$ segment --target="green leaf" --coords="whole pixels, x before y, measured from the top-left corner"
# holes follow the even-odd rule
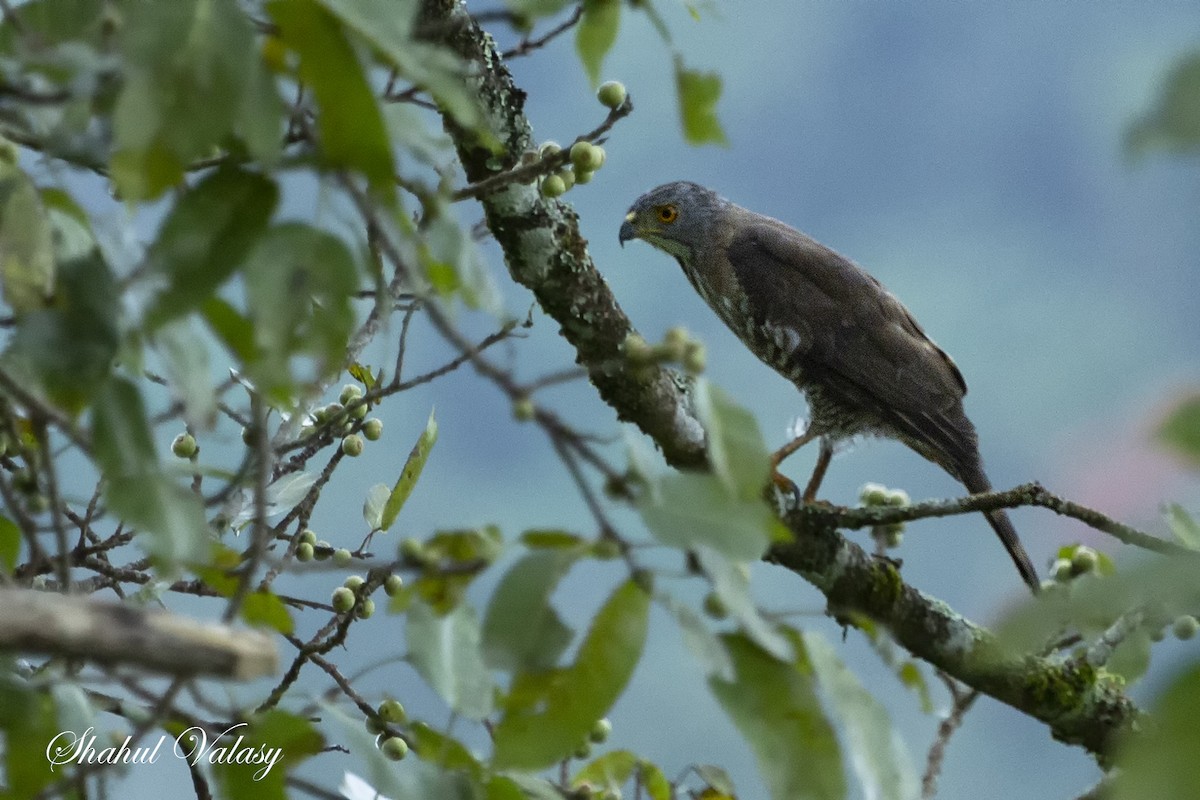
[[[441,618],[427,604],[417,602],[410,607],[407,618],[406,635],[410,661],[426,681],[447,703],[454,711],[474,720],[481,720],[492,712],[493,685],[480,650],[480,630],[474,609],[468,605],[460,605]]]
[[[885,708],[867,691],[841,660],[834,649],[819,634],[805,633],[802,639],[819,685],[827,695],[845,733],[848,752],[854,754],[851,759],[864,795],[882,800],[911,800],[919,795],[919,785],[907,749],[893,726]]]
[[[619,28],[621,7],[621,0],[583,0],[583,13],[576,31],[576,49],[591,82],[594,87],[599,84],[603,60],[615,42]]]
[[[1171,504],[1166,509],[1165,516],[1168,524],[1176,538],[1179,542],[1192,549],[1200,550],[1200,525],[1180,504]]]
[[[462,770],[468,773],[476,782],[482,778],[483,768],[481,764],[464,744],[445,733],[438,731],[421,721],[412,723],[409,730],[413,750],[423,761],[434,764],[447,770]]]
[[[507,0],[508,7],[517,15],[535,18],[549,16],[556,14],[571,4],[575,0]]]
[[[28,375],[34,376],[55,403],[71,412],[77,412],[89,403],[92,395],[108,377],[119,345],[118,320],[120,305],[115,280],[105,264],[94,254],[89,258],[60,265],[54,307],[25,314],[18,321],[7,355]]]
[[[400,476],[394,486],[383,511],[380,530],[387,531],[391,527],[414,488],[423,470],[432,448],[437,439],[438,428],[433,409],[431,411],[426,426],[410,453]]]
[[[594,619],[572,667],[546,673],[522,674],[515,681],[504,716],[495,728],[493,764],[496,768],[541,769],[561,760],[583,742],[594,723],[608,712],[628,682],[640,657],[645,641],[648,621],[649,593],[631,579],[618,587]]]
[[[50,228],[55,261],[62,263],[90,257],[97,245],[90,221],[86,213],[68,192],[54,187],[46,187],[39,190]]]
[[[1130,155],[1139,156],[1152,149],[1159,149],[1171,152],[1194,152],[1200,148],[1200,51],[1179,60],[1162,83],[1155,109],[1130,126],[1126,133],[1125,148]]]
[[[1161,424],[1157,432],[1158,438],[1177,453],[1185,458],[1193,466],[1200,466],[1200,395],[1194,395],[1177,404]]]
[[[222,167],[187,192],[175,205],[146,256],[150,280],[164,280],[167,286],[156,298],[148,316],[150,327],[157,327],[169,320],[204,305],[218,288],[241,264],[246,255],[262,235],[276,205],[279,192],[274,182],[263,176],[230,167]]]
[[[770,477],[770,454],[756,420],[748,410],[738,405],[724,392],[702,378],[695,384],[694,395],[698,414],[706,430],[709,460],[714,472],[733,496],[745,501],[759,501]]]
[[[250,624],[261,624],[269,627],[285,635],[291,634],[294,629],[294,623],[289,611],[280,598],[271,592],[260,590],[249,594],[245,597],[241,609],[241,616],[244,621]]]
[[[173,394],[182,404],[185,419],[192,425],[202,428],[210,428],[215,424],[217,410],[216,389],[213,379],[207,346],[191,320],[184,318],[168,324],[156,331],[154,337],[154,345],[164,361],[166,377]]]
[[[550,597],[561,579],[570,569],[578,558],[577,552],[553,550],[531,553],[516,563],[503,577],[491,598],[483,627],[483,653],[489,668],[513,671],[537,671],[554,666],[572,638],[572,630],[562,622],[550,603]]]
[[[299,77],[312,93],[318,110],[317,125],[321,157],[326,165],[335,169],[354,169],[362,173],[376,192],[389,199],[394,196],[395,167],[385,125],[373,90],[344,25],[344,17],[331,12],[328,3],[319,3],[312,0],[272,0],[265,8],[279,28],[279,38],[299,55]]]
[[[350,300],[357,287],[357,269],[350,251],[336,236],[300,223],[286,223],[268,229],[248,255],[244,268],[248,313],[254,340],[254,357],[243,364],[256,386],[278,405],[287,407],[295,391],[295,383],[326,379],[340,367],[355,320]],[[292,364],[293,356],[302,356],[301,364]]]
[[[61,772],[54,771],[46,755],[49,743],[61,732],[54,703],[47,693],[33,690],[26,681],[11,673],[11,667],[0,675],[0,729],[5,732],[5,744],[2,755],[6,782],[5,787],[13,798],[33,797],[53,780],[61,776]]]
[[[579,788],[585,784],[593,789],[593,795],[608,796],[620,793],[620,789],[633,775],[640,761],[636,754],[627,750],[614,750],[599,756],[576,773],[570,784],[572,788]]]
[[[684,549],[692,548],[701,544],[707,545],[737,561],[757,561],[768,548],[774,517],[760,495],[746,500],[731,494],[719,478],[711,474],[675,473],[663,477],[655,492],[647,492],[638,506],[647,527],[664,544]]]
[[[304,760],[322,751],[326,742],[309,719],[278,709],[272,709],[262,714],[255,716],[250,723],[241,723],[225,733],[221,739],[207,742],[214,748],[229,747],[231,756],[240,752],[242,759],[229,758],[211,765],[225,797],[249,800],[264,800],[288,797],[284,787],[288,773]],[[263,757],[257,760],[245,758],[250,753]],[[242,737],[240,743],[236,743],[237,737]]]
[[[459,293],[468,307],[499,313],[501,305],[499,295],[483,262],[473,237],[444,208],[430,213],[421,230],[422,244],[418,251],[426,277],[439,294],[447,296]]]
[[[716,73],[706,73],[686,69],[680,57],[675,58],[675,72],[681,119],[685,140],[694,145],[711,143],[727,145],[728,141],[717,117],[715,108],[722,92],[722,80]]]
[[[1200,716],[1200,665],[1193,664],[1183,670],[1158,698],[1149,717],[1155,723],[1127,736],[1119,749],[1117,761],[1119,766],[1110,796],[1114,800],[1149,800],[1153,798],[1177,798],[1200,797],[1200,761],[1195,756],[1200,750],[1200,727],[1195,723]]]
[[[112,378],[97,397],[93,417],[93,444],[96,459],[106,479],[137,478],[159,471],[157,454],[141,395],[134,384],[124,378]]]
[[[16,314],[44,308],[50,301],[55,282],[55,257],[50,224],[40,195],[30,179],[16,164],[0,160],[0,282],[2,282],[4,299]]]
[[[101,31],[100,18],[104,8],[103,0],[33,0],[20,5],[19,15],[22,32],[18,32],[6,14],[0,27],[0,52],[13,53],[19,43],[33,46],[35,50],[56,46],[71,40],[83,39],[93,44],[99,44]]]
[[[646,760],[639,763],[642,784],[651,800],[674,800],[675,795],[672,786],[660,768]]]
[[[698,546],[694,552],[703,572],[712,582],[713,591],[723,603],[730,615],[738,621],[745,634],[767,652],[781,660],[790,660],[794,657],[788,640],[773,623],[765,619],[759,612],[750,593],[749,573],[745,566],[732,562],[720,553],[706,546]]]
[[[815,692],[812,670],[803,655],[803,644],[797,635],[792,641],[799,658],[796,662],[782,662],[765,652],[742,634],[730,634],[722,638],[735,664],[735,678],[732,682],[710,677],[709,684],[718,701],[750,745],[772,800],[795,800],[845,798],[846,790],[838,744],[832,727],[823,714]]]
[[[254,330],[251,323],[226,301],[213,295],[201,305],[201,312],[209,327],[226,348],[243,363],[250,363],[255,359]]]
[[[573,549],[581,547],[585,540],[578,535],[559,529],[531,529],[524,532],[520,535],[520,542],[530,549]]]
[[[22,537],[19,529],[15,523],[7,517],[0,515],[0,568],[5,574],[12,575],[20,555]]]
[[[120,33],[126,71],[125,82],[113,113],[115,141],[111,167],[113,178],[123,196],[131,200],[150,199],[182,181],[185,167],[193,160],[211,154],[232,131],[245,108],[248,84],[255,88],[252,99],[256,106],[247,123],[261,126],[266,115],[273,115],[278,138],[283,109],[277,95],[272,97],[263,90],[270,84],[256,47],[250,21],[234,0],[172,0],[169,4],[152,0],[123,0]],[[253,151],[263,151],[256,134]]]
[[[670,596],[661,595],[656,598],[675,618],[680,627],[685,644],[698,659],[705,671],[706,676],[717,676],[724,680],[733,680],[733,664],[719,637],[711,631],[700,614]]]
[[[391,494],[391,490],[386,484],[376,484],[369,489],[363,507],[363,518],[372,532],[380,529],[384,507]]]

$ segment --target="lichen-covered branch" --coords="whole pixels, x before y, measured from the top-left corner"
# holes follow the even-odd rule
[[[826,594],[831,608],[851,622],[860,614],[886,625],[900,645],[964,683],[1047,723],[1056,737],[1106,757],[1115,735],[1133,725],[1139,714],[1116,680],[1087,665],[1001,651],[993,635],[905,583],[893,565],[871,556],[837,532],[838,522],[827,509],[803,508],[784,515],[796,541],[773,548],[767,558],[802,575]],[[620,349],[632,327],[592,262],[574,212],[566,203],[542,198],[533,186],[512,182],[480,198],[489,228],[501,246],[512,278],[531,290],[545,312],[557,322],[603,399],[625,420],[633,423],[655,440],[669,463],[678,468],[703,468],[706,464],[703,433],[683,383],[669,371],[654,369],[647,378],[629,369]],[[531,128],[522,110],[524,93],[515,85],[492,40],[468,15],[461,0],[424,0],[423,15],[427,30],[462,56],[473,69],[476,90],[506,150],[498,157],[445,115],[445,122],[472,185],[514,168],[532,143]]]

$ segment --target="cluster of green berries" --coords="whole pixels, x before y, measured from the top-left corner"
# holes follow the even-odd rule
[[[641,370],[655,364],[668,363],[679,363],[687,373],[695,375],[702,373],[706,366],[706,351],[703,343],[692,337],[686,329],[678,326],[668,329],[661,344],[651,345],[642,337],[635,333],[628,334],[623,342],[622,349],[625,358],[635,370]]]
[[[859,493],[860,500],[865,507],[903,507],[911,504],[909,495],[903,489],[890,489],[880,484],[874,483],[867,483],[862,486]],[[905,524],[901,522],[872,526],[872,536],[881,547],[889,549],[899,547],[902,543]]]
[[[593,744],[602,744],[608,740],[612,730],[612,723],[606,718],[602,718],[594,723],[588,735],[587,739],[578,746],[573,753],[574,758],[581,759],[585,759],[591,757]]]
[[[328,541],[318,540],[315,532],[310,529],[304,529],[298,538],[295,554],[298,561],[307,562],[315,560],[322,561],[332,558],[337,552]],[[346,559],[343,565],[348,564],[350,560]]]
[[[363,453],[364,441],[377,441],[382,437],[383,423],[377,418],[366,418],[369,410],[369,403],[362,400],[364,393],[362,387],[356,384],[347,384],[341,390],[338,401],[314,410],[311,414],[311,420],[301,427],[301,438],[308,438],[318,429],[328,425],[332,433],[341,437],[341,449],[346,456],[355,457]]]
[[[403,725],[407,720],[407,715],[403,706],[400,702],[394,699],[389,699],[382,702],[378,707],[375,715],[366,718],[366,729],[371,733],[382,737],[377,743],[380,750],[384,756],[394,761],[402,760],[407,754],[409,750],[408,742],[402,737],[390,734],[388,730],[388,725]]]
[[[606,154],[603,148],[585,140],[579,140],[571,145],[569,153],[569,165],[542,178],[539,189],[546,198],[555,198],[561,196],[575,186],[589,183],[595,174],[605,163]],[[611,81],[601,85],[596,96],[602,104],[611,109],[617,109],[626,102],[627,93],[622,83]],[[528,153],[523,163],[535,163],[555,156],[562,151],[561,145],[547,140],[535,153]]]
[[[1053,580],[1061,584],[1066,583],[1078,577],[1089,574],[1096,573],[1100,564],[1100,557],[1096,550],[1090,547],[1082,545],[1077,545],[1072,548],[1065,549],[1051,565],[1050,570]]]

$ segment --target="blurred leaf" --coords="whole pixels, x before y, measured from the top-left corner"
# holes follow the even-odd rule
[[[265,495],[265,509],[267,518],[290,512],[298,504],[304,500],[311,488],[317,482],[317,475],[309,472],[292,472],[284,474],[267,485]],[[229,526],[235,530],[240,530],[255,517],[256,510],[252,503],[247,503],[229,520]]]
[[[428,207],[430,215],[423,223],[420,256],[425,275],[437,292],[444,296],[459,294],[468,307],[498,313],[501,307],[500,296],[483,262],[473,237],[444,208],[432,213]]]
[[[1131,631],[1124,637],[1113,651],[1104,665],[1107,671],[1123,678],[1127,685],[1131,685],[1145,675],[1151,663],[1151,652],[1152,642],[1149,633],[1143,626]]]
[[[420,163],[434,167],[440,167],[454,157],[453,141],[443,131],[431,131],[427,125],[425,116],[413,105],[406,103],[387,103],[383,109],[383,115],[392,141],[403,148]]]
[[[1200,524],[1181,506],[1177,504],[1171,504],[1166,508],[1165,516],[1168,524],[1176,538],[1179,542],[1192,549],[1200,550]]]
[[[481,720],[492,712],[493,685],[481,654],[479,625],[473,608],[466,604],[460,605],[441,618],[425,603],[414,603],[408,611],[406,627],[407,644],[410,661],[430,686],[445,700],[452,710],[474,720]]]
[[[55,256],[50,226],[41,196],[29,178],[16,164],[0,159],[0,280],[3,284],[3,298],[16,314],[44,308],[50,301],[55,282]]]
[[[720,553],[705,546],[695,548],[695,555],[704,573],[712,582],[713,591],[723,603],[731,616],[737,619],[746,635],[766,652],[781,660],[789,661],[794,657],[788,639],[779,631],[775,624],[765,619],[759,612],[750,593],[748,567],[732,562]]]
[[[1155,108],[1127,129],[1124,146],[1130,155],[1139,156],[1152,149],[1159,149],[1176,152],[1188,152],[1200,149],[1200,53],[1195,53],[1179,60],[1162,83]]]
[[[321,156],[328,167],[355,169],[362,173],[376,192],[388,199],[393,198],[395,168],[386,129],[375,94],[343,24],[352,6],[347,3],[319,2],[312,0],[273,0],[266,5],[267,12],[279,27],[279,38],[300,56],[299,77],[311,92],[318,108],[317,125]],[[374,14],[371,21],[380,22]],[[373,1],[371,8],[380,5]]]
[[[593,724],[608,711],[625,688],[640,658],[647,632],[649,597],[647,591],[631,580],[621,585],[596,615],[579,649],[575,664],[569,668],[534,674],[524,673],[516,679],[503,717],[494,732],[494,764],[495,768],[542,769],[565,757],[584,741]]]
[[[724,392],[704,379],[696,382],[694,394],[698,414],[706,430],[709,460],[714,472],[733,496],[745,501],[761,501],[762,494],[770,478],[770,455],[756,420],[748,410],[738,405]]]
[[[109,375],[119,344],[117,315],[120,309],[115,282],[106,265],[94,254],[90,258],[60,265],[53,307],[24,314],[18,322],[6,356],[19,364],[21,371],[36,377],[54,403],[73,413],[85,408],[93,394]]]
[[[96,459],[106,478],[139,477],[159,471],[157,453],[141,396],[134,384],[122,378],[113,378],[98,395],[93,416],[93,443]]]
[[[576,773],[570,784],[571,788],[579,788],[585,784],[591,787],[593,796],[606,796],[619,795],[621,787],[632,777],[640,760],[636,754],[627,750],[612,750],[594,759]]]
[[[7,517],[0,515],[0,568],[6,575],[12,575],[20,555],[22,537],[19,529],[15,523]]]
[[[765,652],[742,634],[728,634],[722,638],[734,662],[736,678],[729,682],[710,677],[709,684],[718,701],[750,744],[772,800],[802,800],[809,798],[845,798],[846,790],[838,744],[832,727],[823,714],[815,692],[812,669],[804,655],[802,642],[796,636],[793,642],[799,661],[781,662]]]
[[[675,618],[680,627],[685,645],[696,656],[705,672],[706,677],[716,677],[728,681],[733,679],[733,664],[719,636],[712,632],[700,614],[672,597],[660,594],[657,599]]]
[[[583,0],[583,13],[576,31],[576,49],[593,87],[599,84],[603,60],[615,42],[620,24],[621,0]]]
[[[563,794],[556,786],[550,783],[545,779],[532,775],[515,772],[498,776],[489,784],[488,789],[487,800],[563,800]],[[514,796],[509,793],[514,788],[519,793]]]
[[[716,105],[722,92],[722,79],[715,73],[704,73],[687,69],[680,58],[676,56],[675,65],[676,88],[679,100],[681,120],[685,139],[689,144],[697,145],[711,143],[727,145],[728,141],[716,114]]]
[[[268,591],[259,590],[248,594],[245,598],[241,607],[241,616],[244,621],[250,624],[262,624],[286,635],[291,634],[294,629],[294,623],[287,608],[278,596]]]
[[[100,32],[99,20],[104,8],[104,0],[33,0],[20,4],[19,16],[22,29],[30,39],[26,40],[19,34],[6,14],[0,26],[0,51],[12,53],[19,42],[40,47],[51,47],[74,39],[86,39],[98,44]]]
[[[253,359],[243,363],[254,384],[276,404],[286,407],[292,399],[295,383],[325,379],[340,368],[355,320],[351,302],[357,283],[357,269],[351,252],[336,236],[300,223],[284,223],[268,229],[247,256],[244,268],[247,306],[255,344]],[[304,355],[314,375],[294,376],[293,355]]]
[[[466,746],[447,734],[434,729],[424,722],[418,721],[411,724],[409,732],[414,752],[423,760],[448,770],[464,770],[476,781],[481,780],[483,773],[483,767]]]
[[[246,255],[261,237],[276,205],[279,192],[274,182],[260,175],[229,167],[222,167],[184,194],[171,211],[145,256],[151,278],[165,280],[166,287],[157,297],[147,316],[151,327],[157,327],[170,319],[204,305],[217,289],[241,264]]]
[[[658,766],[643,760],[640,765],[642,784],[645,788],[651,800],[674,800],[674,794],[671,784]]]
[[[47,753],[52,743],[65,747],[70,743],[62,739],[54,741],[61,731],[53,701],[46,693],[34,690],[22,679],[16,676],[10,668],[0,674],[0,729],[5,732],[5,746],[2,752],[6,788],[13,798],[33,797],[60,775],[54,771]]]
[[[122,0],[120,38],[126,69],[125,82],[113,114],[115,140],[111,174],[121,194],[132,201],[153,198],[182,181],[185,167],[195,159],[212,154],[233,129],[242,112],[251,112],[245,123],[254,126],[265,125],[261,118],[271,115],[279,132],[283,109],[278,99],[263,92],[267,84],[250,21],[234,0],[172,0],[169,4],[152,0]],[[253,110],[244,104],[248,85],[255,87]],[[263,148],[256,134],[251,150],[258,156]]]
[[[1194,663],[1182,671],[1157,699],[1150,717],[1154,724],[1141,726],[1127,737],[1120,748],[1117,761],[1120,767],[1112,786],[1111,800],[1156,800],[1160,798],[1185,798],[1200,797],[1200,759],[1195,758],[1200,749],[1200,727],[1195,723],[1200,717],[1200,666]]]
[[[759,559],[768,547],[774,517],[765,502],[759,497],[748,500],[733,496],[719,478],[712,474],[674,473],[664,477],[657,485],[657,493],[647,493],[639,503],[639,509],[647,527],[663,544],[686,549],[705,544],[737,561],[754,561]]]
[[[561,579],[579,558],[576,552],[560,550],[530,553],[513,565],[501,580],[490,601],[483,627],[483,653],[489,668],[511,671],[539,671],[553,666],[572,639],[573,632],[561,619],[550,604],[550,597]]]
[[[516,14],[534,18],[554,15],[573,3],[575,0],[507,0],[508,7]]]
[[[1200,466],[1200,395],[1194,395],[1177,404],[1161,424],[1157,433],[1159,439],[1185,458],[1194,466]]]
[[[409,770],[400,770],[380,752],[376,742],[376,735],[366,732],[361,714],[352,717],[336,705],[323,700],[320,704],[322,720],[335,726],[339,735],[327,734],[330,742],[340,744],[365,763],[370,781],[369,786],[375,791],[393,800],[414,800],[425,797],[434,798],[443,796],[438,794],[424,795],[413,795]],[[347,778],[342,786],[364,784],[368,782],[354,776],[357,780],[352,784]],[[375,794],[365,795],[374,800]]]
[[[426,426],[410,453],[401,474],[393,488],[383,511],[380,529],[386,531],[391,527],[414,488],[423,470],[432,448],[437,439],[438,428],[433,409],[431,410]]]
[[[886,800],[911,800],[919,795],[919,784],[909,754],[885,709],[862,685],[824,638],[817,634],[805,633],[803,639],[809,661],[816,675],[817,681],[828,697],[845,733],[847,750],[854,755],[850,760],[858,778],[864,796]]]
[[[215,390],[207,346],[191,320],[186,318],[177,320],[162,327],[154,334],[154,344],[164,361],[167,382],[173,394],[182,404],[185,419],[192,425],[202,428],[211,428],[216,422],[217,404]]]
[[[214,747],[233,747],[237,738],[242,737],[236,749],[244,753],[265,754],[270,753],[279,759],[275,764],[249,761],[240,764],[233,758],[213,764],[212,768],[225,797],[249,800],[266,800],[286,797],[285,784],[288,772],[304,760],[322,751],[326,742],[309,719],[278,709],[272,709],[226,733],[222,739],[210,744]]]
[[[386,484],[376,484],[369,489],[363,508],[363,516],[370,530],[374,531],[380,529],[383,511],[387,501],[391,494],[391,490]]]
[[[254,329],[250,322],[226,301],[213,295],[202,304],[201,311],[209,327],[221,342],[243,363],[249,363],[255,358],[254,339]]]
[[[499,145],[494,133],[483,128],[484,120],[478,97],[469,87],[470,71],[460,58],[448,48],[423,41],[413,33],[417,3],[403,3],[399,9],[393,0],[320,0],[323,6],[343,21],[347,29],[353,30],[371,44],[404,79],[430,92],[440,107],[450,114],[458,124],[477,133],[483,146],[490,147]]]
[[[64,190],[53,187],[46,187],[39,190],[50,228],[55,260],[60,263],[90,257],[97,245],[90,221],[86,214],[71,195]]]
[[[706,764],[700,764],[695,766],[696,773],[708,786],[724,795],[735,796],[735,790],[732,780],[725,770],[718,766]]]
[[[572,549],[580,547],[585,541],[581,536],[563,530],[553,529],[531,529],[521,533],[520,540],[526,547],[533,549]]]

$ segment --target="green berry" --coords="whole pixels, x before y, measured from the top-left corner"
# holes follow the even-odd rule
[[[409,749],[405,740],[399,737],[389,737],[380,745],[380,749],[384,756],[393,761],[398,761],[405,758]]]
[[[322,413],[327,421],[335,418],[342,414],[344,407],[341,403],[331,403],[325,406]]]
[[[366,583],[363,577],[358,575],[351,575],[346,578],[343,583],[344,587],[356,592],[361,587]]]
[[[883,537],[884,547],[891,549],[898,548],[903,542],[904,535],[903,532],[904,527],[903,523],[894,523],[885,527]]]
[[[376,605],[373,599],[368,597],[362,601],[358,608],[357,615],[363,619],[368,619],[375,613]]]
[[[542,195],[548,198],[555,198],[564,194],[567,190],[566,184],[558,174],[552,174],[543,179],[541,186],[541,191]]]
[[[653,353],[652,349],[643,337],[635,333],[629,333],[626,337],[623,343],[622,348],[627,360],[632,364],[637,365],[649,364],[653,359]]]
[[[343,567],[349,566],[353,559],[351,552],[345,548],[339,548],[334,551],[332,558],[333,562],[336,566]]]
[[[1098,555],[1094,549],[1086,546],[1079,546],[1074,551],[1071,558],[1071,566],[1075,574],[1086,574],[1095,571],[1098,563]]]
[[[349,404],[353,401],[363,396],[363,390],[358,384],[346,384],[342,389],[339,396],[339,402],[344,406]]]
[[[606,742],[612,730],[611,722],[606,718],[602,718],[594,723],[589,734],[590,741],[598,744]]]
[[[245,426],[241,432],[241,436],[243,443],[249,446],[254,444],[256,435],[255,429],[251,426]]]
[[[568,191],[574,187],[576,181],[574,172],[572,168],[567,167],[554,173],[563,180],[564,185]]]
[[[172,453],[177,457],[185,459],[189,459],[197,453],[198,449],[197,443],[194,437],[190,434],[185,432],[180,434],[175,437],[171,445]]]
[[[381,420],[377,418],[366,419],[362,426],[362,434],[368,441],[376,441],[381,438],[383,429],[383,424]]]
[[[515,418],[520,421],[528,421],[534,419],[536,412],[536,408],[532,400],[528,396],[523,396],[514,401],[513,406],[513,413]]]
[[[357,457],[363,452],[364,444],[362,437],[356,434],[351,434],[346,436],[342,439],[341,448],[344,454],[351,457]]]
[[[697,375],[704,372],[706,365],[706,351],[704,346],[701,342],[695,341],[688,341],[685,346],[682,360],[682,364],[685,370],[693,375]]]
[[[703,603],[704,612],[714,619],[720,620],[725,618],[728,614],[728,609],[721,597],[714,592],[710,592],[705,597]]]
[[[591,152],[593,145],[584,139],[576,142],[571,146],[569,154],[571,163],[574,166],[586,170],[595,170],[591,164],[593,160]]]
[[[351,408],[349,415],[352,420],[363,420],[369,411],[369,404],[365,402],[359,402]]]
[[[297,560],[301,562],[308,562],[313,560],[314,556],[314,548],[312,544],[307,542],[302,542],[297,547],[295,552]]]
[[[406,538],[401,541],[398,549],[399,555],[402,560],[422,564],[427,560],[428,555],[422,542],[413,538]]]
[[[902,507],[910,505],[910,498],[906,491],[902,489],[893,489],[886,492],[885,501],[886,505],[897,507]]]
[[[575,183],[581,185],[590,183],[594,176],[594,171],[582,169],[575,167],[574,169]]]
[[[576,748],[573,754],[576,759],[585,759],[591,756],[592,751],[592,747],[590,742],[585,741]]]
[[[1050,572],[1054,579],[1061,582],[1069,581],[1074,574],[1071,560],[1060,558],[1054,561],[1050,568]]]
[[[407,717],[404,707],[398,700],[392,699],[388,699],[381,703],[377,710],[379,717],[386,722],[392,724],[402,724],[406,721]]]
[[[354,592],[350,589],[343,586],[334,590],[331,597],[331,603],[336,613],[345,613],[349,611],[354,607],[356,599]]]
[[[374,716],[370,716],[365,718],[365,727],[368,732],[374,735],[382,734],[386,729],[384,721]]]
[[[385,593],[390,597],[395,597],[403,590],[404,584],[401,576],[393,574],[388,576],[384,584]]]
[[[561,151],[561,146],[556,142],[552,140],[548,140],[539,147],[539,155],[543,160],[553,156]]]
[[[601,104],[611,109],[615,109],[621,106],[627,100],[627,91],[623,84],[617,81],[609,81],[602,84],[597,91],[597,98]]]
[[[861,488],[859,492],[859,496],[862,503],[867,506],[880,506],[886,504],[888,496],[888,489],[879,483],[866,483]]]
[[[306,543],[316,545],[317,539],[315,532],[310,529],[304,529],[301,533],[298,540],[301,543]]]
[[[1200,623],[1194,616],[1188,615],[1184,615],[1175,620],[1172,627],[1172,632],[1177,639],[1186,641],[1194,637],[1198,630],[1200,630]]]

